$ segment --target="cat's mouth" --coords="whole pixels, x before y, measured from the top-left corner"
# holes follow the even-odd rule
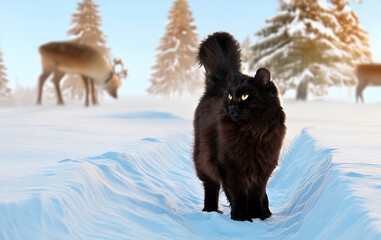
[[[241,123],[245,120],[242,115],[239,114],[235,112],[231,113],[229,113],[230,118],[235,122],[237,123]]]

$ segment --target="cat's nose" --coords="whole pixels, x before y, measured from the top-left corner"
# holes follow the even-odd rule
[[[229,106],[229,112],[232,116],[235,115],[236,116],[238,111],[238,107],[236,106]]]

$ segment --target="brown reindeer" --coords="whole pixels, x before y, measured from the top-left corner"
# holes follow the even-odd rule
[[[360,102],[358,101],[364,102],[363,91],[368,85],[371,86],[381,86],[381,64],[378,64],[373,63],[369,64],[361,64],[357,66],[356,70],[356,74],[358,81],[358,83],[356,89],[356,102]]]
[[[43,85],[47,78],[53,73],[53,80],[58,100],[59,106],[64,104],[61,93],[60,82],[63,77],[66,73],[70,73],[79,74],[83,79],[86,92],[85,106],[89,106],[89,91],[92,96],[93,105],[97,103],[95,95],[95,84],[106,90],[112,97],[117,98],[117,90],[121,85],[120,74],[115,73],[114,68],[100,52],[94,48],[87,45],[71,42],[51,42],[40,47],[39,50],[41,56],[43,72],[39,77],[38,90],[38,95],[37,104],[41,104]],[[123,71],[121,73],[125,78],[127,75],[127,71],[123,69],[123,65],[119,59]],[[116,63],[114,59],[114,64]]]

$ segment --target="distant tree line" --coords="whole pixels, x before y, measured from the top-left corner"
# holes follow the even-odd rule
[[[252,45],[249,36],[241,44],[244,70],[249,73],[260,67],[265,67],[269,69],[282,94],[292,89],[296,90],[296,99],[306,100],[309,92],[315,95],[325,95],[329,86],[354,85],[356,81],[354,73],[355,66],[360,63],[366,63],[371,61],[371,54],[368,34],[360,25],[358,17],[350,7],[348,0],[332,0],[325,2],[318,0],[278,0],[279,6],[278,13],[266,21],[266,26],[255,33],[257,40]],[[168,13],[164,36],[160,40],[157,50],[156,61],[149,79],[150,85],[147,89],[149,94],[165,96],[180,95],[194,92],[202,87],[203,83],[199,68],[196,63],[196,56],[199,42],[197,30],[191,10],[186,0],[176,0]],[[106,45],[106,37],[101,30],[101,19],[98,9],[98,5],[92,0],[84,0],[78,3],[77,12],[72,15],[70,27],[67,33],[71,41],[87,44],[96,48],[110,60],[110,50]],[[83,82],[74,75],[69,75],[63,84],[63,93],[75,99],[83,98],[84,94]],[[5,73],[6,69],[0,51],[0,97],[10,96],[10,90],[7,86],[8,80]]]

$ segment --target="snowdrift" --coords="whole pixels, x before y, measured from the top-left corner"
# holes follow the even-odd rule
[[[317,140],[310,134],[308,129],[304,129],[297,137],[284,148],[280,164],[269,183],[268,192],[273,216],[265,221],[255,220],[251,223],[232,221],[230,217],[230,209],[222,191],[220,207],[224,214],[200,212],[203,206],[203,191],[201,183],[196,176],[191,158],[193,136],[191,132],[167,134],[160,138],[147,136],[123,146],[124,151],[106,153],[95,156],[65,159],[49,164],[42,164],[39,171],[21,179],[22,187],[16,184],[6,198],[0,199],[0,239],[203,239],[381,239],[381,234],[373,222],[371,215],[363,206],[363,199],[355,196],[351,187],[351,180],[337,170],[332,158],[335,154],[335,149],[317,147]],[[112,115],[107,118],[140,122],[145,118],[158,118],[173,124],[187,124],[191,129],[191,122],[168,114],[146,112],[132,114]],[[150,128],[154,125],[149,121],[143,122]]]
[[[371,227],[372,220],[366,210],[362,208],[362,199],[353,196],[348,181],[341,176],[331,161],[334,149],[316,148],[316,140],[304,130],[284,151],[280,164],[269,185],[268,190],[273,217],[265,221],[256,220],[252,223],[231,221],[229,214],[229,209],[223,193],[221,207],[225,214],[201,212],[203,201],[202,187],[195,174],[191,158],[192,134],[179,134],[160,139],[146,137],[128,147],[125,152],[108,152],[101,155],[80,159],[64,159],[46,168],[30,182],[25,182],[28,190],[18,194],[17,200],[0,202],[0,239],[235,239],[381,239],[381,234]]]

